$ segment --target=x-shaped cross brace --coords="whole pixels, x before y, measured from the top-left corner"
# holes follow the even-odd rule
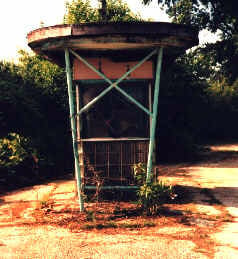
[[[146,108],[131,96],[127,94],[124,90],[119,87],[118,84],[126,78],[129,74],[135,70],[152,56],[158,51],[154,50],[150,53],[147,56],[134,66],[122,76],[114,82],[113,82],[97,69],[92,65],[88,63],[86,59],[85,59],[79,55],[74,51],[70,49],[69,51],[78,59],[84,63],[87,66],[101,77],[107,82],[111,85],[109,86],[96,97],[83,107],[80,110],[77,115],[81,115],[82,113],[86,111],[100,99],[110,91],[114,88],[117,90],[133,103],[149,115],[152,116],[152,113]]]

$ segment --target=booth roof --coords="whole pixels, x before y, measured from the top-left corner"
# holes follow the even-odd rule
[[[162,47],[165,49],[165,56],[174,57],[182,53],[186,50],[198,44],[198,30],[188,26],[178,24],[159,22],[115,22],[113,23],[88,23],[76,25],[57,25],[48,27],[44,27],[30,32],[27,36],[28,44],[34,52],[43,56],[49,60],[60,65],[64,65],[64,48],[70,48],[84,56],[99,57],[106,56],[114,59],[125,60],[136,60],[148,53],[151,49]]]

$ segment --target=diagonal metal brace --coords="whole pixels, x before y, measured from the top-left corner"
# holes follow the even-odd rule
[[[103,91],[96,97],[87,104],[82,108],[81,109],[77,115],[79,116],[80,115],[87,110],[100,99],[112,89],[114,88],[117,90],[133,103],[145,112],[150,116],[152,117],[153,115],[150,111],[141,104],[131,96],[118,86],[118,84],[122,81],[131,73],[146,61],[152,56],[157,53],[157,50],[154,50],[134,66],[128,71],[120,78],[115,81],[114,83],[96,68],[94,66],[87,62],[87,60],[78,55],[75,51],[74,51],[70,49],[69,50],[75,57],[81,61],[87,66],[101,77],[107,82],[111,85]]]

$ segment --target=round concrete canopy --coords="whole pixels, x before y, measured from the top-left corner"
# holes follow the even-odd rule
[[[88,23],[76,25],[57,25],[38,29],[31,32],[27,35],[28,44],[34,52],[43,56],[49,60],[60,65],[64,65],[64,52],[65,48],[71,48],[79,54],[90,57],[99,57],[106,56],[113,59],[126,60],[135,60],[148,54],[150,50],[161,47],[163,47],[166,56],[174,57],[182,53],[187,49],[198,44],[198,30],[184,25],[170,23],[156,22],[117,22],[113,23]]]

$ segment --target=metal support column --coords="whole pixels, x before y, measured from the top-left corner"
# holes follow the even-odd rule
[[[160,79],[161,68],[162,64],[163,52],[163,48],[160,48],[157,58],[156,77],[154,89],[154,93],[153,110],[152,121],[150,131],[150,137],[149,148],[147,166],[147,174],[146,181],[147,183],[151,182],[152,166],[152,160],[154,147],[156,126],[158,109],[158,99],[159,95]]]
[[[75,165],[75,171],[77,183],[77,188],[79,203],[80,207],[80,211],[84,211],[84,207],[81,189],[81,178],[79,160],[78,148],[77,139],[77,131],[76,127],[74,102],[72,84],[72,75],[70,63],[69,53],[68,49],[65,49],[65,55],[66,71],[68,90],[69,105],[70,111],[70,116],[71,126],[73,145],[73,149]]]

